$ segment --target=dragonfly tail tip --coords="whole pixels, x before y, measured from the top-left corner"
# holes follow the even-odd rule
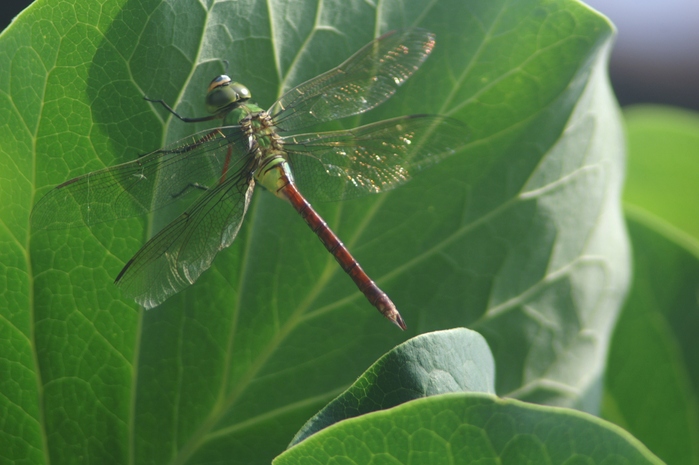
[[[407,326],[402,318],[398,312],[396,312],[395,318],[390,320],[400,328],[400,329],[404,331],[407,330]]]
[[[385,293],[381,293],[381,297],[374,304],[382,315],[401,329],[405,331],[408,328],[403,319],[393,303],[388,297]]]
[[[404,321],[397,309],[393,305],[389,310],[384,313],[384,316],[402,330],[404,331],[408,328]]]

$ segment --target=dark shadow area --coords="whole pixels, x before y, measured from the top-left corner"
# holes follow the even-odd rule
[[[680,56],[675,56],[662,62],[640,54],[623,53],[616,50],[612,53],[610,68],[610,76],[614,91],[621,106],[645,103],[671,105],[699,111],[699,61],[695,60],[684,59]]]
[[[0,32],[7,28],[13,19],[24,9],[32,2],[25,0],[4,0],[0,5]]]

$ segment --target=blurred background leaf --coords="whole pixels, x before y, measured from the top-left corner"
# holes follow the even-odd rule
[[[625,209],[634,252],[634,276],[632,289],[614,333],[607,372],[606,392],[603,413],[604,417],[624,427],[642,441],[656,454],[670,464],[698,464],[699,460],[699,347],[696,336],[699,331],[699,182],[699,114],[666,107],[642,106],[629,109],[625,112],[629,150],[627,183],[624,194]]]

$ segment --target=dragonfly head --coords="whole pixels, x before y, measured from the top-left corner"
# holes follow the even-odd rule
[[[237,82],[233,82],[229,76],[225,75],[220,75],[213,79],[209,86],[206,97],[206,103],[207,109],[212,115],[229,111],[243,102],[251,98],[250,90],[245,86]]]

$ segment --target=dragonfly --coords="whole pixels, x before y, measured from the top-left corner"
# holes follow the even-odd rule
[[[413,174],[451,155],[464,145],[468,132],[464,123],[448,117],[435,115],[402,116],[346,130],[297,134],[302,128],[363,113],[386,101],[422,64],[435,47],[435,35],[421,28],[390,32],[369,43],[340,65],[287,91],[266,111],[251,102],[251,90],[224,74],[212,79],[205,98],[207,117],[183,117],[162,100],[143,98],[161,106],[185,123],[223,120],[220,126],[199,132],[131,161],[73,178],[50,190],[34,207],[30,221],[35,229],[60,229],[95,224],[149,213],[184,198],[194,197],[190,206],[143,245],[118,274],[114,282],[143,307],[151,309],[195,282],[211,265],[217,253],[235,241],[257,184],[292,205],[369,301],[382,315],[405,331],[406,325],[395,305],[367,274],[305,197],[320,201],[335,201],[388,191],[410,180]]]

